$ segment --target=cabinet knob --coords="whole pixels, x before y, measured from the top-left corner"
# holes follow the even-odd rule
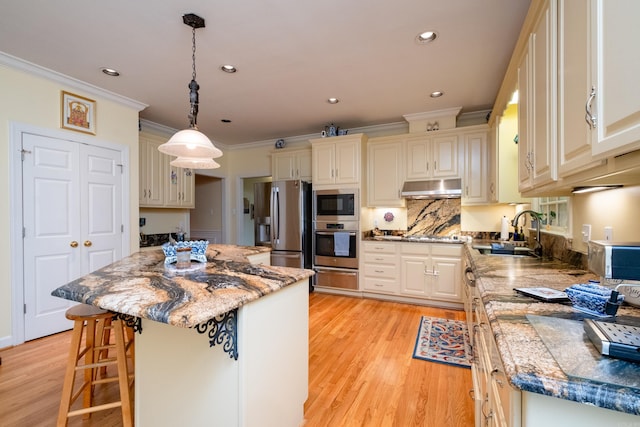
[[[88,240],[85,240],[87,241],[83,241],[85,242],[83,243],[85,247],[89,247],[92,246],[92,242]]]
[[[71,242],[70,243],[70,247],[75,248],[78,246],[78,242],[77,241],[73,241]]]

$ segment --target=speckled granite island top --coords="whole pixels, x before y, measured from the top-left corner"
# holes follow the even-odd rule
[[[208,263],[192,262],[192,268],[185,270],[176,270],[174,266],[165,266],[162,249],[141,251],[54,290],[52,295],[71,300],[97,306],[114,312],[186,328],[195,326],[266,295],[313,275],[314,271],[292,268],[249,264],[245,257],[270,250],[268,248],[227,245],[209,245],[207,252]]]
[[[578,269],[560,261],[530,258],[518,258],[482,255],[468,243],[465,250],[476,277],[476,286],[485,308],[507,376],[514,387],[521,390],[560,398],[636,415],[640,415],[640,382],[622,377],[626,371],[640,376],[640,364],[609,359],[604,356],[592,355],[597,351],[578,329],[578,338],[565,335],[561,327],[555,327],[552,332],[557,336],[550,338],[541,336],[532,320],[541,318],[550,325],[560,325],[593,317],[575,310],[569,303],[546,303],[515,293],[514,287],[546,287],[562,290],[574,284],[598,278],[587,271]],[[591,358],[603,357],[602,372],[595,372],[599,378],[595,379],[590,375],[574,375],[567,366],[579,366],[584,363],[586,353]],[[640,326],[640,309],[625,304],[618,309],[617,322]],[[548,344],[554,339],[556,348]]]

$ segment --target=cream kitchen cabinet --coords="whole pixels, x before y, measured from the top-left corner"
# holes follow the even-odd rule
[[[592,153],[599,158],[623,154],[640,148],[640,86],[637,79],[640,74],[640,58],[637,54],[637,46],[640,41],[640,34],[638,30],[638,18],[640,14],[640,2],[633,0],[591,0],[591,66],[593,94],[584,94],[587,101],[587,110],[591,111],[591,116],[587,118],[592,128]]]
[[[311,140],[312,146],[312,181],[315,189],[333,187],[345,185],[359,185],[361,180],[362,155],[363,145],[367,142],[367,137],[363,134],[355,134],[328,138],[323,138]]]
[[[490,190],[488,180],[489,176],[487,130],[470,133],[466,133],[462,135],[464,147],[463,189],[461,204],[463,205],[484,204],[489,202],[490,194]],[[495,189],[495,183],[492,188]]]
[[[272,176],[274,181],[283,180],[295,180],[312,181],[312,156],[311,149],[304,149],[302,150],[295,150],[279,151],[272,153]]]
[[[545,0],[532,32],[528,37],[528,43],[519,63],[518,74],[519,102],[519,190],[524,191],[557,180],[556,138],[556,67],[555,46],[557,38],[556,0]]]
[[[374,140],[370,140],[367,146],[367,160],[368,164],[367,173],[368,194],[367,201],[367,206],[372,207],[405,207],[405,200],[400,195],[404,179],[404,168],[403,145],[402,141],[397,138],[381,138]]]
[[[164,187],[163,183],[164,169],[164,163],[168,157],[158,151],[158,146],[165,142],[159,138],[141,136],[139,143],[139,205],[142,207],[162,207],[164,204]]]
[[[363,248],[363,260],[361,266],[363,284],[361,288],[366,291],[378,293],[391,294],[398,294],[399,286],[398,278],[399,274],[397,262],[397,244],[392,242],[377,242],[365,241],[362,246]]]
[[[400,280],[401,286],[400,291],[401,295],[458,303],[462,303],[462,291],[461,282],[462,266],[461,268],[462,244],[400,243]]]
[[[169,165],[172,158],[165,156],[167,158],[164,165],[164,207],[191,208],[195,208],[195,178],[192,170],[187,168],[181,168]]]
[[[459,139],[458,132],[433,135],[423,134],[407,137],[405,149],[406,155],[405,155],[406,180],[419,180],[435,178],[460,178],[459,165]]]

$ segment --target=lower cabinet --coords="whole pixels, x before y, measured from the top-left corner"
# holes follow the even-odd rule
[[[365,291],[397,296],[455,303],[462,303],[462,298],[461,276],[462,272],[461,260],[462,252],[462,245],[456,244],[411,243],[395,242],[379,242],[363,241],[363,254],[361,267],[362,277],[361,290]]]

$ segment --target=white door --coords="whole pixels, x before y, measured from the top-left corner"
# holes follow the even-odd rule
[[[45,136],[23,133],[22,138],[24,156],[23,167],[24,286],[25,340],[30,340],[71,328],[72,324],[63,314],[73,302],[49,295],[52,290],[79,277],[121,258],[122,188],[120,165],[121,152]]]

